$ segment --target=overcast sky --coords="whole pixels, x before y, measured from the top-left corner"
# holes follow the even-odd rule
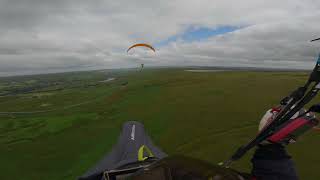
[[[311,69],[320,50],[320,42],[309,43],[311,39],[320,37],[320,0],[314,0],[192,0],[138,0],[39,0],[0,0],[0,76],[35,73],[56,72],[76,70],[136,67],[143,63],[147,66],[182,66],[186,65],[215,66],[267,67]],[[152,44],[158,51],[154,54],[143,48],[137,48],[127,55],[126,50],[130,45],[141,42]]]

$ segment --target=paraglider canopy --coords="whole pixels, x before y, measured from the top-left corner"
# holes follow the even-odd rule
[[[131,46],[127,49],[127,53],[129,54],[130,50],[136,47],[143,47],[148,49],[146,50],[151,50],[154,52],[150,54],[150,51],[144,51],[142,52],[138,51],[141,53],[132,53],[131,56],[132,54],[135,58],[142,59],[142,60],[146,58],[150,59],[151,56],[152,58],[155,54],[155,52],[156,52],[154,47],[148,44],[142,43],[137,43],[139,44],[135,44]],[[141,62],[140,71],[142,71],[143,70],[144,66],[143,62],[142,64]]]
[[[139,44],[135,44],[131,46],[127,49],[127,54],[132,48],[139,47],[145,47],[151,49],[154,53],[155,51],[155,50],[151,45],[143,43],[137,43]]]

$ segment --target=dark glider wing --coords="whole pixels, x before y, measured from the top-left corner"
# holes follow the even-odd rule
[[[108,154],[99,162],[91,169],[84,174],[84,175],[79,178],[81,180],[101,180],[103,176],[106,171],[115,170],[120,170],[125,166],[131,164],[135,164],[138,162],[142,163],[149,158],[157,159],[161,159],[167,156],[167,155],[154,145],[151,139],[147,134],[144,128],[143,124],[135,121],[130,121],[123,124],[122,131],[118,139],[117,143],[112,149],[110,153]]]

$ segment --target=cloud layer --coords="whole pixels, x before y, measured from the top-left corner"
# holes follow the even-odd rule
[[[320,36],[320,25],[318,21],[320,17],[320,1],[314,0],[287,0],[281,1],[271,0],[267,1],[251,0],[227,0],[223,1],[211,0],[188,1],[184,0],[165,0],[157,1],[143,0],[137,1],[119,0],[115,1],[105,0],[88,1],[84,0],[26,0],[22,1],[14,0],[0,0],[0,76],[19,74],[64,71],[103,68],[136,67],[142,62],[149,66],[173,66],[196,65],[223,66],[236,66],[294,68],[308,69],[312,68],[315,57],[320,49],[320,43],[309,43],[310,39]],[[161,43],[173,37],[178,37],[192,28],[207,28],[212,29],[226,27],[242,27],[235,31],[210,37],[206,39],[196,40],[191,42],[178,38],[165,44]],[[136,42],[145,42],[157,45],[157,54],[150,54],[141,50],[137,50],[132,54],[127,55],[125,51],[127,47]]]

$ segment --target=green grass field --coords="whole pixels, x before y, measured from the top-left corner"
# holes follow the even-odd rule
[[[72,86],[68,82],[65,88],[45,94],[36,94],[30,93],[0,97],[0,111],[49,111],[40,113],[20,114],[0,114],[0,179],[4,180],[23,179],[74,179],[82,174],[108,152],[117,139],[122,123],[128,120],[142,121],[156,144],[169,154],[181,154],[198,158],[214,163],[221,162],[230,156],[234,150],[255,135],[260,117],[264,114],[265,110],[278,103],[280,99],[298,86],[304,83],[308,75],[307,73],[255,72],[208,72],[204,73],[186,72],[180,69],[164,70],[146,70],[141,73],[133,72],[116,74],[119,78],[113,82],[100,84],[93,86]],[[319,179],[318,169],[320,162],[319,132],[310,132],[301,138],[300,142],[290,146],[289,151],[293,156],[302,179]],[[249,171],[251,152],[233,166],[239,170]],[[103,77],[97,73],[82,73],[77,81],[100,81]],[[30,83],[37,83],[30,78],[24,79]],[[61,76],[57,75],[61,79],[68,79],[68,75]],[[7,84],[1,86],[1,81],[9,81],[0,79],[0,87],[7,88]],[[125,86],[120,85],[125,81],[130,82]]]

